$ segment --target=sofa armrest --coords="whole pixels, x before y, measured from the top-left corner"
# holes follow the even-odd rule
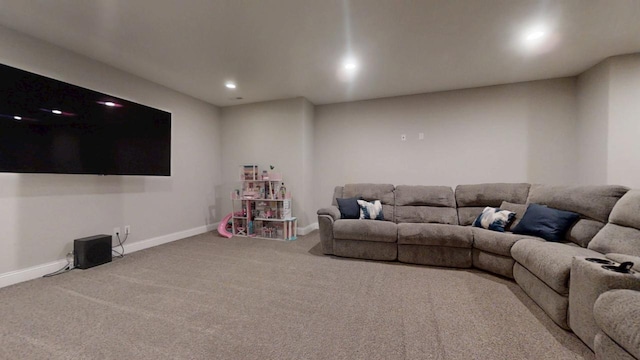
[[[596,322],[604,334],[605,334],[636,358],[640,358],[640,327],[637,322],[640,317],[640,291],[630,290],[625,289],[623,290],[612,290],[600,295],[594,306],[594,315]]]
[[[341,218],[341,214],[337,206],[331,206],[330,207],[322,208],[317,211],[317,216],[323,215],[327,215],[331,217],[333,221],[337,220]]]
[[[340,220],[340,213],[339,209],[335,206],[328,207],[317,210],[319,228],[319,232],[321,243],[322,252],[325,254],[330,255],[334,254],[333,247],[334,240],[333,229],[334,221]]]
[[[634,264],[633,269],[639,272],[640,272],[640,257],[624,254],[613,253],[609,253],[604,256],[608,259],[619,263],[628,262],[633,262]]]
[[[573,258],[570,274],[569,308],[568,315],[569,324],[572,331],[588,346],[593,350],[595,336],[602,328],[596,323],[594,312],[594,305],[599,297],[603,294],[615,289],[623,289],[640,290],[640,277],[637,273],[631,274],[624,274],[604,269],[601,264],[587,261],[585,257],[577,256]]]

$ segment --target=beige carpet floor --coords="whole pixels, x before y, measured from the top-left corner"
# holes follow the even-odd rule
[[[111,263],[87,270],[76,270],[53,278],[39,279],[0,289],[0,359],[496,359],[593,359],[593,354],[576,336],[559,328],[511,281],[475,270],[448,269],[346,259],[321,255],[318,236],[316,232],[292,242],[239,238],[226,239],[209,233],[130,254]]]

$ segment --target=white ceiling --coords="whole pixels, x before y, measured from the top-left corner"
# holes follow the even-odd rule
[[[455,89],[577,75],[608,56],[640,52],[640,0],[246,0],[0,0],[0,24],[92,58],[219,106],[303,96],[316,104],[322,104]],[[519,41],[525,28],[542,22],[551,28],[552,36],[543,47],[534,51],[525,51]],[[361,66],[356,76],[347,81],[339,74],[341,60],[349,53],[359,60]],[[238,89],[230,90],[223,86],[227,80],[237,81]]]

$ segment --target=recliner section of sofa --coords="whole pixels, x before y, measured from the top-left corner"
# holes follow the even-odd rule
[[[580,219],[566,232],[565,243],[544,242],[528,239],[523,239],[512,246],[511,254],[516,262],[514,269],[514,279],[527,294],[560,326],[565,329],[570,329],[568,315],[570,271],[573,257],[577,256],[592,257],[602,257],[604,253],[592,249],[589,245],[594,237],[604,228],[613,209],[620,198],[627,193],[628,188],[614,185],[600,186],[565,186],[531,185],[527,203],[535,203],[580,214]]]
[[[557,243],[534,241],[524,239],[514,245],[511,252],[516,262],[513,271],[515,280],[525,293],[537,303],[550,317],[556,324],[565,329],[570,329],[568,322],[568,311],[569,279],[573,256],[596,257],[602,258],[603,254],[574,245],[569,245],[565,243]]]
[[[472,249],[473,239],[470,229],[458,226],[458,218],[456,210],[454,192],[450,187],[442,186],[417,186],[401,185],[396,187],[396,216],[395,221],[398,227],[398,260],[407,263],[437,266],[468,268],[472,266]]]
[[[384,221],[365,221],[350,219],[340,219],[339,209],[336,214],[334,209],[319,212],[319,224],[325,231],[321,230],[321,239],[323,251],[330,250],[332,254],[339,256],[375,260],[382,260],[391,261],[396,260],[398,255],[397,240],[397,226],[394,221],[395,207],[395,186],[390,184],[346,184],[345,186],[336,188],[333,193],[342,194],[342,198],[361,198],[367,201],[380,200],[382,204]],[[331,231],[326,230],[326,226],[332,227]]]
[[[530,183],[493,183],[489,184],[458,185],[455,190],[456,202],[460,225],[470,226],[485,207],[500,207],[503,201],[518,204],[525,204],[529,193]],[[536,238],[523,235],[518,235],[510,233],[501,233],[481,228],[471,228],[473,239],[472,261],[474,267],[513,279],[513,271],[514,261],[510,253],[511,247],[519,240],[525,238]]]

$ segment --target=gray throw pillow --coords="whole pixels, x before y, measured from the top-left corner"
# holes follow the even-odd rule
[[[515,213],[514,219],[506,226],[505,231],[511,231],[520,221],[520,220],[526,211],[528,204],[521,204],[511,203],[504,200],[500,206],[500,209],[507,210]]]

